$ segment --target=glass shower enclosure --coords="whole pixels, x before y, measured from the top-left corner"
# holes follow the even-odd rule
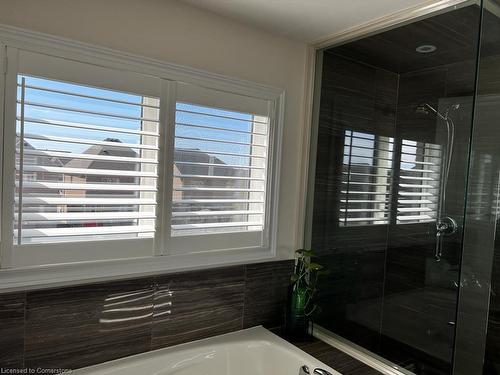
[[[406,373],[427,374],[500,374],[500,287],[500,250],[495,239],[500,193],[500,1],[486,0],[482,3],[469,1],[393,28],[318,50],[311,149],[306,246],[314,249],[331,273],[321,281],[318,301],[321,310],[314,327],[386,360]]]

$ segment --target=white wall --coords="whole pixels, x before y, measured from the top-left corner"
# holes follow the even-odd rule
[[[303,223],[299,217],[301,148],[303,124],[303,105],[306,51],[305,44],[259,30],[172,0],[87,0],[81,1],[59,0],[0,0],[0,23],[42,32],[166,61],[282,88],[286,90],[285,117],[279,210],[278,247],[280,256],[291,256],[294,249],[300,245],[297,235],[300,231],[297,227]]]

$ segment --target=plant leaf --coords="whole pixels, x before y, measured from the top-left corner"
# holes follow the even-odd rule
[[[315,253],[311,250],[304,250],[302,253],[303,256],[308,257],[316,257]]]
[[[312,270],[318,271],[323,269],[324,267],[321,265],[317,263],[310,263],[308,266],[309,269]]]

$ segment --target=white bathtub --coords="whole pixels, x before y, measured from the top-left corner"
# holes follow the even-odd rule
[[[315,368],[322,368],[336,375],[340,375],[339,373],[262,327],[252,328],[210,338],[128,357],[72,371],[72,375],[82,375],[86,374],[99,375],[232,375],[298,375],[300,366],[307,365],[312,373]]]

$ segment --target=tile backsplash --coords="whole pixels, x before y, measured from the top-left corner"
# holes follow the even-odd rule
[[[24,332],[25,308],[26,297],[24,293],[0,295],[0,368],[8,367],[9,368],[17,368],[23,366]]]
[[[177,273],[159,276],[18,293],[0,294],[0,368],[65,368],[74,369],[122,357],[258,325],[275,328],[281,324],[286,297],[286,291],[294,261],[288,260]]]

